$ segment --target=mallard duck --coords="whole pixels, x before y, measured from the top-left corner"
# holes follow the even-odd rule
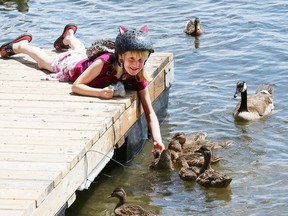
[[[176,133],[175,133],[171,140],[178,140],[179,142],[182,146],[182,153],[183,153],[187,152],[188,154],[193,153],[199,149],[200,147],[204,145],[209,147],[212,148],[212,145],[215,151],[228,146],[232,143],[229,141],[222,141],[218,142],[209,140],[206,139],[207,135],[207,133],[205,132],[199,132],[195,134],[190,134],[186,135],[186,134],[182,132],[178,132]]]
[[[185,33],[192,36],[198,36],[202,35],[203,31],[201,28],[200,23],[200,19],[196,17],[194,21],[190,19],[189,18],[186,24],[186,26],[184,30]]]
[[[175,161],[178,157],[180,153],[181,155],[182,150],[182,146],[179,142],[179,141],[175,139],[171,139],[168,144],[168,149],[170,150],[171,154],[171,158],[172,162],[176,162]]]
[[[119,199],[119,201],[116,206],[114,210],[115,215],[118,216],[133,216],[137,215],[146,216],[155,216],[155,214],[151,212],[144,210],[141,206],[137,205],[126,205],[125,202],[127,197],[126,193],[123,188],[116,188],[111,194],[108,198],[115,197]]]
[[[187,181],[192,181],[196,180],[199,171],[200,170],[195,167],[193,167],[189,166],[185,158],[181,156],[177,158],[177,165],[181,167],[178,173],[179,177],[184,180]]]
[[[179,139],[173,137],[169,142],[168,145],[168,149],[171,150],[175,151],[176,152],[181,152],[182,150],[182,144],[180,144],[180,140],[177,140]],[[185,144],[185,141],[184,142]]]
[[[267,115],[271,113],[274,108],[273,99],[272,94],[276,87],[274,84],[263,84],[259,85],[257,89],[255,94],[248,96],[247,95],[247,84],[243,81],[238,81],[236,87],[236,91],[233,98],[237,98],[237,94],[241,93],[241,101],[239,101],[235,109],[234,110],[233,115],[235,119],[245,120],[249,121],[250,120],[255,120]]]
[[[204,163],[199,172],[198,176],[196,180],[199,185],[206,187],[217,187],[219,188],[226,187],[231,183],[232,179],[232,178],[224,174],[223,173],[212,169],[210,165],[211,163],[211,156],[212,152],[211,151],[208,147],[204,146],[203,146],[196,152],[200,152],[203,154],[205,162]]]
[[[230,141],[220,142],[213,141],[209,140],[206,140],[207,134],[206,132],[201,132],[194,134],[184,135],[186,134],[182,132],[179,132],[175,133],[171,140],[169,144],[168,143],[168,148],[172,148],[173,150],[177,149],[177,156],[184,156],[189,166],[196,166],[201,167],[204,163],[204,158],[202,154],[200,153],[196,153],[197,150],[202,146],[206,146],[210,147],[213,151],[213,152],[222,148],[230,145],[231,143]],[[219,162],[222,158],[218,157],[213,154],[211,160],[211,164],[213,164]],[[181,152],[179,152],[179,145],[180,143],[182,148]],[[175,164],[175,162],[176,157],[173,161]],[[177,148],[173,147],[177,146]]]
[[[171,157],[171,153],[168,149],[164,149],[160,155],[157,151],[159,150],[155,150],[154,156],[154,160],[150,163],[149,167],[153,169],[171,169],[172,171],[173,167]],[[155,155],[156,153],[156,157]]]
[[[204,161],[204,157],[201,153],[195,152],[193,153],[188,153],[190,154],[185,153],[180,156],[184,157],[187,162],[189,166],[194,166],[199,167],[203,166],[205,159]],[[211,158],[211,164],[213,164],[217,163],[221,160],[223,159],[223,158],[212,155]]]

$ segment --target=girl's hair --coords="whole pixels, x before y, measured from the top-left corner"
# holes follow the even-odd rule
[[[145,62],[143,67],[141,71],[136,75],[136,80],[139,82],[144,80],[148,82],[152,79],[151,78],[147,73],[145,70]],[[132,51],[126,51],[131,53],[131,55],[141,58],[146,59],[150,56],[150,52],[147,50],[134,50]],[[116,56],[115,67],[115,68],[117,72],[117,78],[119,78],[121,77],[123,73],[123,69],[120,65],[119,63],[118,56]]]

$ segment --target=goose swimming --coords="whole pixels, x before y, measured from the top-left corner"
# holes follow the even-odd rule
[[[274,84],[263,84],[259,85],[257,89],[255,94],[247,96],[247,86],[246,82],[242,81],[238,81],[236,86],[236,90],[234,96],[235,99],[240,92],[241,94],[241,99],[234,110],[233,115],[235,119],[244,120],[255,120],[263,117],[266,116],[271,113],[274,108],[273,99],[272,94],[276,87]]]

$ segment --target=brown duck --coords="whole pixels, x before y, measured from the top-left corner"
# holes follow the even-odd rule
[[[200,19],[196,17],[194,21],[190,19],[189,18],[186,24],[186,28],[185,26],[184,32],[189,35],[197,37],[198,36],[202,35],[203,33],[203,31],[200,25]]]
[[[174,164],[177,159],[180,153],[181,155],[182,151],[182,146],[177,139],[172,139],[174,140],[170,140],[168,144],[168,149],[170,150],[171,154],[171,159]]]
[[[214,187],[221,188],[226,187],[231,183],[232,179],[232,178],[228,176],[223,173],[212,169],[210,165],[211,163],[211,157],[212,153],[210,149],[208,147],[204,146],[203,146],[198,150],[199,154],[200,152],[204,155],[204,159],[205,161],[199,172],[198,176],[196,180],[199,185],[206,187]]]
[[[181,156],[177,158],[177,165],[181,167],[178,173],[179,177],[183,180],[188,181],[192,181],[196,180],[199,172],[199,169],[197,167],[193,167],[189,166],[186,160],[183,156]]]
[[[150,163],[149,167],[153,169],[168,169],[172,170],[173,168],[171,157],[171,153],[170,150],[166,149],[164,149],[160,155],[160,151],[158,149],[153,152],[154,156],[154,160]]]
[[[206,132],[202,132],[195,134],[186,136],[185,133],[181,132],[176,132],[178,133],[175,133],[170,142],[168,145],[168,149],[170,145],[170,143],[177,142],[175,141],[176,139],[180,145],[181,143],[182,149],[180,153],[178,153],[178,156],[184,156],[189,166],[196,166],[200,167],[202,166],[204,162],[204,158],[202,154],[195,152],[202,146],[207,146],[213,149],[214,152],[214,149],[218,150],[226,146],[230,145],[230,142],[216,142],[208,140],[206,140],[207,133]],[[212,155],[211,162],[213,164],[219,162],[222,158]]]
[[[206,139],[207,135],[207,133],[205,132],[199,132],[195,134],[190,134],[186,135],[186,134],[182,132],[179,132],[175,133],[171,140],[177,139],[182,146],[183,151],[193,152],[197,151],[200,147],[205,145],[206,146],[210,148],[214,145],[213,150],[218,150],[220,149],[228,146],[232,144],[231,143],[230,141],[224,141],[218,142]]]
[[[141,206],[137,205],[129,205],[125,204],[127,197],[126,193],[123,188],[116,188],[111,194],[108,198],[115,197],[119,199],[119,201],[116,206],[114,210],[115,215],[118,216],[141,216],[155,216],[155,214],[151,212],[144,210]]]

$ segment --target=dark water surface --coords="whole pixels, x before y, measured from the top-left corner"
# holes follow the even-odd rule
[[[288,172],[288,119],[287,112],[288,100],[287,93],[288,77],[287,73],[288,65],[288,2],[284,0],[251,1],[247,0],[231,0],[217,1],[213,0],[193,1],[188,0],[170,1],[135,0],[113,1],[74,0],[58,1],[8,1],[0,1],[1,44],[9,38],[13,38],[26,31],[33,34],[33,43],[44,48],[51,48],[54,41],[62,31],[66,23],[73,22],[78,24],[77,36],[88,46],[95,40],[105,38],[113,39],[117,34],[119,25],[139,27],[148,23],[157,52],[173,52],[175,59],[175,79],[170,91],[168,114],[161,127],[164,143],[176,132],[194,133],[200,131],[206,131],[211,140],[233,140],[233,145],[217,154],[225,158],[215,168],[224,172],[234,179],[227,189],[205,189],[196,184],[182,181],[176,172],[154,172],[149,170],[148,166],[152,159],[151,150],[152,144],[149,140],[142,151],[126,169],[114,163],[100,174],[88,191],[77,192],[77,200],[67,212],[68,216],[112,215],[116,199],[105,199],[115,187],[120,186],[126,189],[129,202],[135,202],[161,215],[288,215],[288,188],[287,184]],[[244,124],[234,122],[232,113],[237,101],[233,97],[237,80],[245,80],[248,84],[248,94],[253,93],[260,83],[269,82],[276,84],[277,88],[274,95],[275,107],[273,114],[263,120]],[[193,18],[200,17],[205,34],[197,40],[184,34],[183,29],[188,17]]]

